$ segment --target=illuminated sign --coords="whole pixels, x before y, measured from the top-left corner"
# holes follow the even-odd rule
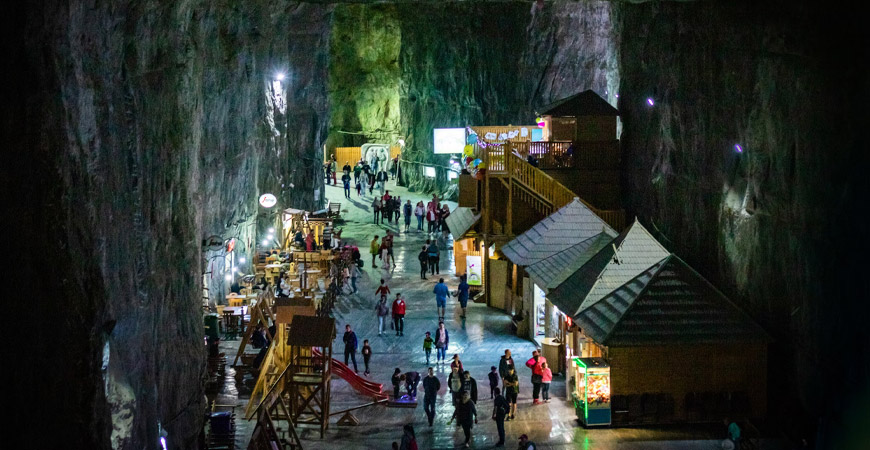
[[[278,199],[274,195],[270,193],[266,193],[259,197],[259,204],[266,208],[270,208],[276,205]]]
[[[466,132],[465,128],[436,128],[433,130],[434,142],[434,154],[445,154],[462,153],[466,143]]]

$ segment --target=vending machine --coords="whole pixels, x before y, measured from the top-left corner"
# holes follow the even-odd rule
[[[572,359],[572,369],[574,388],[573,397],[576,413],[583,426],[605,426],[611,424],[611,408],[610,369],[609,364],[602,358],[581,358],[577,357]]]

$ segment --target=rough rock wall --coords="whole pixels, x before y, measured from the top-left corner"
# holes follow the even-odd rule
[[[191,448],[202,426],[204,362],[200,280],[209,263],[202,260],[201,239],[212,234],[239,237],[248,252],[257,224],[257,193],[271,191],[283,201],[314,207],[313,191],[320,181],[318,165],[304,166],[306,159],[316,160],[325,133],[326,88],[311,81],[325,76],[325,58],[308,58],[311,45],[326,45],[330,6],[262,3],[235,4],[189,1],[35,3],[19,5],[4,18],[4,29],[11,34],[3,43],[10,70],[4,74],[2,128],[16,159],[4,163],[3,189],[9,196],[12,258],[16,263],[11,276],[27,295],[26,302],[15,302],[11,316],[22,329],[10,335],[29,338],[12,354],[3,355],[17,367],[7,385],[16,413],[9,424],[15,448],[155,448],[160,422],[173,448]],[[276,70],[288,70],[284,96],[288,103],[281,112],[270,79]],[[260,222],[265,228],[273,216],[265,214]]]
[[[815,417],[821,418],[823,439],[834,448],[846,448],[837,440],[857,429],[857,416],[843,413],[862,404],[864,424],[870,421],[868,381],[870,367],[866,276],[862,274],[867,246],[867,223],[859,216],[868,193],[867,168],[866,103],[868,99],[867,36],[847,9],[822,7],[813,2],[709,2],[687,3],[652,2],[639,5],[622,5],[619,104],[625,129],[622,136],[624,172],[629,210],[662,235],[665,244],[730,293],[772,333],[770,415],[777,422],[804,435],[812,433]]]

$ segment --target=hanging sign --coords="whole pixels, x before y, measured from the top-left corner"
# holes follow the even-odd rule
[[[488,140],[492,140],[496,139],[497,135],[493,132],[487,132],[484,136],[484,138]]]
[[[259,197],[259,204],[266,208],[270,208],[276,205],[278,199],[274,195],[270,193],[266,193]]]

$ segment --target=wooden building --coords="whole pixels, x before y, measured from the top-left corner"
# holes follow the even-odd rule
[[[566,320],[571,322],[570,347],[576,349],[576,357],[603,357],[610,365],[610,405],[613,425],[621,424],[720,421],[724,416],[753,418],[764,417],[766,410],[767,334],[732,302],[682,260],[669,252],[636,221],[632,226],[588,260],[586,264],[549,293],[548,299],[565,314]],[[569,365],[569,376],[576,380],[582,378],[582,373],[571,373],[579,367]],[[578,407],[583,403],[574,390],[572,394]]]

